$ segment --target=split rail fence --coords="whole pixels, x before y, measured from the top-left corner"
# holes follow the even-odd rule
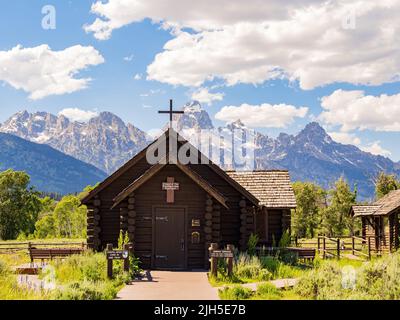
[[[29,252],[31,248],[43,249],[66,248],[64,247],[73,248],[79,248],[85,250],[87,246],[85,242],[55,242],[57,241],[51,242],[32,242],[8,242],[0,243],[0,254],[11,254],[17,252]]]
[[[371,236],[364,238],[355,236],[345,237],[336,237],[318,236],[317,238],[309,239],[296,239],[294,240],[297,247],[306,248],[315,248],[320,256],[323,258],[334,258],[339,259],[342,257],[350,254],[354,256],[367,259],[371,259],[371,255],[379,255],[382,253],[375,248],[375,237]]]

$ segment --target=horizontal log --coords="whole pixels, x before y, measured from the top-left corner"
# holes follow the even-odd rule
[[[93,202],[94,206],[99,207],[101,204],[101,200],[99,199],[95,199]]]
[[[246,200],[242,200],[239,202],[239,206],[242,208],[245,208],[246,206]]]
[[[208,241],[212,241],[212,235],[210,234],[206,234],[205,238],[207,242]]]
[[[135,198],[134,197],[130,197],[129,199],[128,197],[128,203],[131,204],[135,204]]]
[[[241,208],[240,212],[243,214],[247,214],[248,212],[246,208]]]
[[[206,213],[205,215],[205,219],[207,220],[211,220],[213,217],[214,216],[210,213]]]
[[[135,226],[131,225],[129,226],[128,227],[128,232],[133,233],[135,232]]]
[[[135,208],[134,204],[130,204],[129,206],[128,204],[128,209],[130,210],[134,210]]]
[[[101,216],[99,215],[94,215],[94,219],[98,221],[100,221],[101,220]]]
[[[211,206],[206,206],[205,210],[207,211],[205,212],[211,213],[213,211],[213,207]]]
[[[211,227],[212,225],[212,221],[210,220],[206,220],[205,223],[206,226]]]
[[[131,225],[135,225],[135,219],[131,219],[133,218],[129,219],[128,220],[128,224]]]
[[[247,219],[247,214],[242,214],[241,213],[240,218],[242,221]]]
[[[206,202],[207,207],[208,206],[212,206],[213,204],[213,200],[211,199],[207,199]]]

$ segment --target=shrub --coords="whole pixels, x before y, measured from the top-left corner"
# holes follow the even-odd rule
[[[2,276],[6,274],[8,270],[6,263],[2,260],[0,260],[0,276]]]
[[[63,289],[56,292],[55,298],[58,300],[110,300],[115,298],[118,292],[118,291],[114,284],[110,281],[91,282],[87,281],[81,282],[74,282],[69,284]]]
[[[219,289],[219,295],[222,300],[244,300],[248,299],[252,297],[254,293],[251,289],[240,286],[235,286],[231,287],[226,287],[223,289]]]
[[[256,254],[256,248],[259,241],[259,236],[257,234],[253,234],[253,233],[249,236],[247,247],[248,245],[248,251],[247,249],[248,254],[253,256],[254,255]]]
[[[259,258],[255,256],[251,256],[245,253],[241,253],[237,257],[234,262],[234,273],[237,277],[242,278],[255,280],[264,281],[271,280],[272,276],[271,272],[266,269],[263,269],[261,262]]]
[[[329,261],[321,265],[322,266],[309,272],[301,279],[295,288],[295,292],[301,295],[314,299],[320,299],[324,300],[329,299],[339,299],[342,293],[341,274],[341,270],[338,264],[334,262]]]

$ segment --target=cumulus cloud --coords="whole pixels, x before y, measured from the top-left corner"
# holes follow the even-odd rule
[[[295,118],[303,118],[307,115],[308,109],[307,107],[300,107],[298,108],[294,106],[285,104],[273,105],[265,103],[266,104],[256,105],[243,104],[239,106],[224,106],[215,116],[216,119],[228,122],[232,122],[240,119],[245,124],[250,127],[279,128],[285,127],[293,122]]]
[[[142,74],[138,73],[136,75],[135,73],[134,80],[141,80],[142,78]]]
[[[159,53],[148,67],[148,79],[176,85],[193,86],[202,86],[205,81],[220,77],[229,85],[240,83],[258,84],[268,80],[280,77],[299,81],[301,88],[309,89],[335,82],[347,82],[355,84],[378,85],[387,82],[399,81],[400,75],[400,50],[398,14],[400,10],[400,2],[396,0],[374,1],[376,0],[322,1],[303,0],[290,2],[254,0],[248,1],[230,0],[189,2],[182,0],[172,0],[167,2],[160,0],[108,0],[107,2],[99,1],[92,6],[92,12],[99,16],[95,22],[85,28],[87,32],[93,32],[98,39],[108,39],[115,29],[148,18],[166,28],[170,28],[174,38],[166,43],[163,51]],[[348,18],[352,20],[350,24],[343,23]],[[184,28],[192,29],[189,33]]]
[[[59,115],[62,115],[66,117],[72,121],[85,122],[87,122],[98,115],[98,112],[94,111],[88,111],[77,108],[66,108],[59,112]]]
[[[390,151],[385,149],[380,145],[380,141],[376,141],[364,147],[361,147],[361,150],[368,152],[375,155],[390,156],[391,154],[391,152]]]
[[[42,45],[31,48],[24,48],[19,45],[8,51],[0,51],[0,80],[5,82],[16,89],[21,89],[29,93],[29,99],[36,100],[52,95],[60,95],[77,91],[86,88],[91,79],[89,78],[76,78],[78,72],[85,69],[90,66],[100,64],[104,62],[103,58],[97,50],[90,46],[84,46],[78,45],[70,47],[60,51],[54,51],[47,45]]]
[[[211,93],[208,88],[200,88],[200,89],[192,93],[192,97],[191,95],[192,100],[195,100],[205,104],[210,105],[215,101],[222,101],[224,96],[224,93]]]
[[[345,132],[357,129],[362,130],[370,129],[376,131],[400,131],[400,94],[390,95],[383,94],[379,96],[365,95],[364,91],[358,90],[347,91],[343,90],[337,90],[331,94],[320,99],[323,110],[319,117],[322,121],[328,124],[340,126],[342,132]]]
[[[361,140],[354,134],[346,132],[328,132],[328,135],[335,141],[344,144],[348,144],[355,145],[357,146],[361,144]]]

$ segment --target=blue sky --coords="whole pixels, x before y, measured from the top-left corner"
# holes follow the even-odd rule
[[[347,28],[329,17],[340,17],[353,10],[338,3],[324,6],[314,0],[301,0],[297,6],[281,6],[274,0],[265,9],[266,15],[260,14],[259,0],[248,1],[245,12],[235,0],[231,10],[220,7],[207,0],[209,8],[198,4],[186,7],[181,0],[171,0],[167,9],[159,0],[147,0],[139,9],[133,2],[120,9],[123,0],[108,0],[90,12],[94,1],[81,0],[63,1],[2,1],[0,18],[0,123],[19,110],[52,112],[56,114],[67,108],[77,108],[88,111],[110,111],[144,130],[162,127],[167,119],[157,114],[157,110],[167,108],[169,99],[173,98],[177,106],[181,106],[203,88],[202,104],[212,117],[215,124],[221,125],[240,114],[246,124],[275,137],[279,132],[298,133],[309,121],[318,120],[337,141],[353,143],[365,150],[388,156],[394,160],[400,160],[400,151],[398,147],[400,124],[400,73],[399,24],[390,13],[400,9],[394,0],[384,7],[367,0],[362,8],[354,7],[357,23]],[[56,30],[42,29],[42,8],[46,5],[53,5],[56,11]],[[310,21],[314,15],[321,17],[321,12],[328,17],[320,22]],[[74,79],[90,78],[86,85],[75,83]],[[48,56],[65,50],[65,55],[54,59]],[[51,76],[57,84],[56,90],[48,80]],[[102,19],[100,26],[92,24],[96,19]],[[259,33],[262,28],[269,30],[266,35]],[[83,55],[88,57],[84,62],[77,62]],[[67,74],[59,74],[67,68],[71,68]],[[42,45],[48,45],[47,49],[36,49]],[[77,45],[81,46],[70,51],[66,50]],[[23,47],[12,52],[18,44]],[[47,89],[39,91],[42,83]],[[22,48],[29,50],[21,53]]]

